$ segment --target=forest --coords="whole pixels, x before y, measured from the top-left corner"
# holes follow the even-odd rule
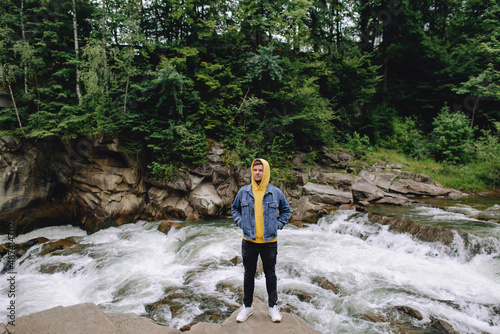
[[[180,165],[191,166],[205,162],[207,146],[214,141],[222,143],[229,153],[225,163],[248,162],[257,156],[267,157],[273,166],[287,167],[295,151],[307,152],[309,161],[314,162],[323,147],[344,150],[358,157],[379,150],[393,151],[410,159],[439,164],[441,171],[456,171],[460,176],[474,174],[480,184],[469,188],[498,188],[500,184],[500,4],[497,0],[243,0],[236,1],[218,0],[0,0],[0,90],[10,106],[0,109],[0,135],[27,140],[42,140],[46,138],[119,138],[122,151],[143,153],[153,174],[168,179]]]

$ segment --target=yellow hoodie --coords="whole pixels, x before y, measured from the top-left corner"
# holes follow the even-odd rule
[[[269,183],[270,177],[270,169],[269,165],[267,161],[263,159],[255,159],[252,163],[251,169],[252,175],[252,190],[255,202],[254,204],[255,222],[255,232],[256,240],[247,240],[256,243],[266,243],[263,238],[264,232],[264,224],[263,207],[262,203],[265,192]],[[254,179],[253,170],[254,164],[256,160],[260,160],[263,165],[263,176],[261,181],[259,185]],[[266,242],[273,242],[277,241],[277,238]]]

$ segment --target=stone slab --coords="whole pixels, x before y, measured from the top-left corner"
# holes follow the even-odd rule
[[[24,316],[16,319],[15,326],[8,325],[7,328],[11,334],[82,334],[120,334],[114,325],[94,303],[84,303],[66,307],[61,306]]]

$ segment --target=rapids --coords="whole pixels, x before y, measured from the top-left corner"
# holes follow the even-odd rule
[[[412,329],[412,333],[433,333],[430,324],[433,319],[441,319],[451,324],[458,333],[500,333],[500,225],[493,221],[478,220],[477,216],[498,218],[500,207],[496,203],[478,209],[466,203],[456,203],[446,207],[426,206],[393,210],[398,214],[429,224],[457,228],[473,233],[479,248],[468,249],[458,234],[451,245],[423,242],[407,234],[394,234],[385,226],[370,223],[364,214],[352,210],[338,211],[302,228],[289,224],[279,234],[279,251],[277,268],[279,297],[281,306],[300,316],[322,333],[398,333],[400,328]],[[34,246],[16,262],[16,317],[61,305],[66,306],[78,303],[93,302],[106,312],[132,312],[149,317],[158,323],[177,328],[193,322],[208,321],[216,314],[221,322],[241,304],[243,268],[238,258],[241,252],[241,232],[229,218],[200,222],[180,222],[186,226],[165,234],[157,230],[159,223],[143,221],[106,229],[90,235],[73,226],[49,227],[18,236],[15,242],[19,244],[42,236],[54,241],[72,236],[78,243],[71,251],[40,255],[43,245]],[[2,322],[6,322],[9,284],[6,272],[0,278],[0,314]],[[318,275],[339,286],[338,294],[324,289],[313,281]],[[411,318],[397,310],[394,306],[407,306],[421,312],[423,320]],[[265,280],[261,274],[256,280],[256,294],[266,301]],[[366,320],[366,315],[374,315],[384,321],[375,323]],[[161,302],[167,300],[174,295],[177,307]],[[0,244],[7,243],[7,236],[0,236]]]

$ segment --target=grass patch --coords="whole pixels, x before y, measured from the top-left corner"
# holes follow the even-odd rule
[[[450,164],[443,162],[437,162],[431,159],[418,159],[412,158],[393,150],[378,149],[378,150],[368,153],[366,157],[366,162],[371,165],[379,161],[399,163],[405,165],[404,171],[425,174],[431,177],[433,181],[438,182],[447,188],[452,188],[467,191],[478,191],[494,189],[494,185],[490,185],[485,182],[485,168],[484,164],[478,163],[473,163],[457,165]]]

